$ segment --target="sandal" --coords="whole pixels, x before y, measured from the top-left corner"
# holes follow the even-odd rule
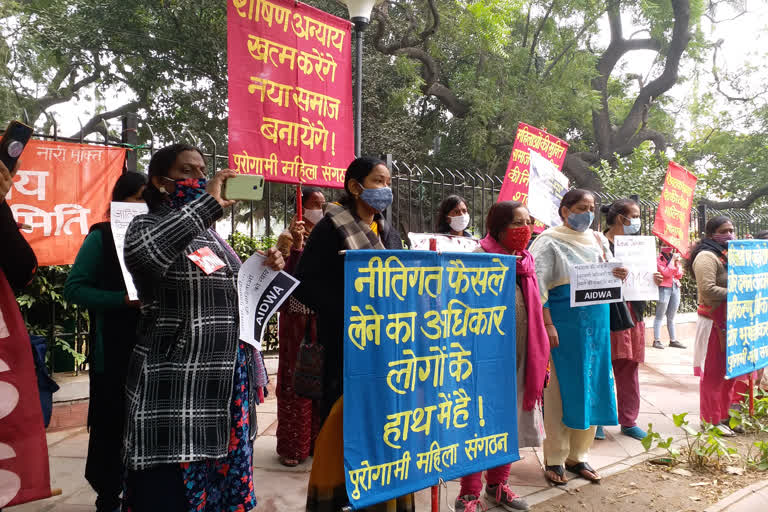
[[[556,486],[561,486],[567,484],[567,479],[565,478],[565,474],[563,466],[559,465],[554,465],[550,466],[545,466],[545,478],[551,483]],[[549,476],[549,472],[553,473],[561,479],[559,480],[554,479]]]
[[[300,463],[301,462],[296,459],[294,459],[281,456],[279,460],[281,464],[287,467],[295,467],[299,465]]]
[[[590,481],[594,483],[599,483],[601,480],[601,478],[595,470],[586,462],[582,462],[574,464],[570,464],[566,461],[565,467],[568,471],[576,474],[585,479]]]

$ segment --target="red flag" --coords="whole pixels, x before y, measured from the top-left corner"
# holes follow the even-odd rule
[[[14,296],[4,274],[0,271],[0,508],[51,497],[47,444],[30,339]]]
[[[518,127],[512,152],[497,202],[510,200],[519,201],[526,205],[528,201],[530,161],[530,151],[535,151],[554,164],[561,171],[568,148],[568,143],[540,129],[521,122]],[[534,230],[539,233],[546,227],[537,221]]]
[[[687,170],[674,162],[670,161],[652,231],[655,235],[672,247],[676,248],[681,254],[687,255],[690,245],[689,230],[691,210],[697,177]]]
[[[122,173],[126,149],[120,148],[37,140],[29,142],[20,160],[20,166],[7,199],[16,221],[31,226],[32,231],[23,233],[36,255],[40,266],[72,264],[92,224],[106,220],[114,184]]]

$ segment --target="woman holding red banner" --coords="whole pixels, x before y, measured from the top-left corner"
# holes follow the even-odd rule
[[[645,325],[643,320],[646,306],[645,301],[610,303],[611,356],[617,395],[617,410],[621,433],[637,440],[642,440],[648,434],[636,424],[640,405],[639,377],[638,372],[639,364],[644,362],[645,350]],[[639,235],[641,226],[640,211],[639,205],[633,199],[620,199],[600,209],[605,216],[607,228],[604,233],[609,242],[610,252],[614,253],[614,241],[616,236],[631,235]],[[605,434],[602,426],[598,426],[594,437],[599,440],[605,439]],[[657,286],[662,280],[662,275],[658,272],[653,275]]]
[[[608,304],[595,304],[571,308],[570,298],[571,292],[570,269],[577,264],[592,264],[607,261],[610,250],[607,239],[600,233],[589,229],[594,220],[595,201],[591,192],[581,189],[572,189],[563,196],[559,210],[563,225],[548,229],[538,236],[529,249],[535,260],[544,320],[551,348],[551,380],[544,392],[544,422],[546,438],[543,444],[546,478],[555,485],[566,485],[565,469],[596,483],[602,478],[588,462],[589,452],[594,440],[596,425],[617,425],[616,401],[611,368],[609,317]],[[627,275],[626,268],[614,268],[612,274],[623,281]]]
[[[88,482],[97,494],[96,507],[98,512],[111,512],[119,508],[124,468],[122,462],[122,445],[125,416],[124,390],[128,360],[135,344],[140,302],[129,299],[115,246],[110,222],[106,221],[92,226],[79,251],[64,288],[64,296],[69,302],[88,308],[91,327],[89,338],[89,408],[88,413],[89,441],[85,475]],[[112,200],[122,202],[144,202],[142,195],[147,182],[146,175],[129,171],[118,179],[113,189]]]
[[[280,310],[279,334],[279,360],[276,389],[278,425],[276,433],[277,441],[277,451],[282,465],[289,467],[295,467],[312,454],[312,449],[320,427],[319,411],[313,401],[296,394],[294,387],[294,373],[300,345],[307,332],[316,337],[316,314],[291,295]],[[323,217],[323,207],[326,198],[318,187],[301,187],[302,219],[293,218],[289,228],[278,237],[277,246],[281,253],[289,256],[286,261],[285,271],[293,275],[304,249],[305,242],[314,227]]]
[[[260,360],[255,350],[238,340],[239,333],[237,280],[241,262],[234,251],[210,228],[234,202],[221,197],[224,181],[236,175],[233,171],[220,171],[210,181],[206,179],[206,164],[200,149],[184,144],[174,144],[156,151],[149,163],[149,184],[144,194],[150,213],[134,218],[125,237],[125,259],[143,305],[138,338],[129,363],[126,385],[127,417],[124,447],[126,465],[125,504],[129,512],[224,510],[249,510],[256,506],[252,472],[252,406],[258,398],[253,384]],[[279,250],[269,249],[265,264],[277,271],[285,266]]]
[[[480,242],[480,247],[476,252],[519,255],[516,267],[516,347],[518,442],[519,448],[540,447],[544,436],[542,410],[542,399],[547,373],[550,348],[549,341],[544,323],[533,256],[526,249],[531,236],[533,222],[526,207],[515,201],[504,201],[494,204],[489,210],[486,224],[488,233]],[[485,497],[494,505],[499,505],[508,510],[530,510],[527,502],[516,494],[507,484],[512,465],[507,464],[486,471]],[[462,477],[460,491],[455,503],[455,512],[470,512],[485,507],[480,500],[482,485],[482,472]]]
[[[391,205],[393,198],[390,172],[383,160],[367,157],[354,159],[346,171],[344,187],[346,193],[339,203],[328,204],[323,218],[313,229],[300,260],[296,274],[301,283],[294,293],[297,299],[317,313],[318,341],[323,348],[323,372],[320,404],[325,411],[323,425],[315,443],[313,463],[309,482],[306,510],[312,512],[339,511],[350,502],[346,491],[343,458],[343,376],[344,296],[336,291],[344,284],[344,257],[340,252],[345,250],[376,249],[403,249],[399,233],[386,222],[381,213]],[[365,509],[366,511],[409,512],[414,510],[414,495],[410,494]]]
[[[726,216],[718,216],[709,220],[705,227],[705,236],[691,250],[689,260],[691,275],[696,282],[698,293],[698,316],[694,352],[694,373],[700,377],[700,414],[701,420],[715,426],[723,436],[735,436],[734,431],[728,425],[730,416],[729,412],[735,379],[725,379],[726,369],[726,353],[727,267],[727,241],[735,239],[733,222]]]

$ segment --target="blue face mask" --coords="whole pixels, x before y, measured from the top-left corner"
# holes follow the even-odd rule
[[[576,214],[574,213],[570,213],[567,218],[569,227],[576,231],[583,232],[587,230],[594,220],[594,213],[590,211]]]
[[[372,208],[380,213],[387,209],[393,203],[393,193],[391,188],[387,187],[383,187],[379,188],[364,188],[359,198]]]
[[[633,235],[639,232],[641,227],[641,221],[639,217],[630,219],[630,225],[623,225],[623,230],[625,235]]]

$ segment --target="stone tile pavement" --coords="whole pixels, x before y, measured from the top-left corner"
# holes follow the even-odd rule
[[[646,353],[646,362],[640,370],[641,402],[639,425],[644,428],[651,422],[655,430],[665,435],[677,435],[679,431],[673,425],[672,414],[687,411],[694,426],[698,426],[698,379],[692,375],[692,339],[687,339],[688,348],[658,350],[648,347]],[[277,405],[273,392],[270,397],[258,410],[259,436],[254,443],[254,481],[259,502],[255,512],[292,511],[303,511],[311,460],[295,468],[286,468],[279,464],[275,451],[276,411]],[[7,509],[8,512],[89,512],[94,510],[95,495],[83,477],[88,439],[88,434],[83,427],[48,433],[49,454],[53,488],[62,488],[63,495]],[[646,456],[640,443],[620,434],[618,426],[606,428],[607,437],[606,441],[596,441],[591,454],[591,463],[605,476],[619,472],[644,460]],[[540,448],[521,451],[522,460],[513,464],[509,484],[519,494],[526,497],[532,506],[561,494],[567,490],[549,487],[541,472],[542,454]],[[458,491],[458,482],[448,482],[441,494],[441,511],[448,511],[447,502],[452,506]],[[422,512],[430,510],[430,493],[426,490],[417,494],[417,510]],[[587,483],[583,479],[574,479],[568,485],[569,490]]]

